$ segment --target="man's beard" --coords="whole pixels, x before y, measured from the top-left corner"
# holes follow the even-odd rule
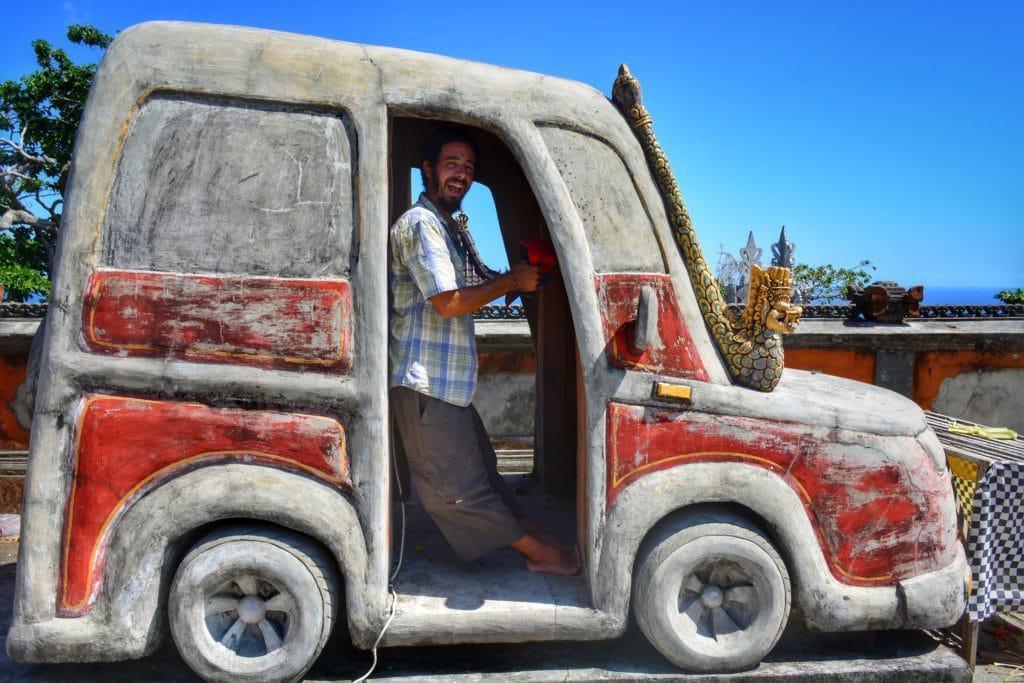
[[[440,181],[436,177],[432,179],[434,187],[434,193],[441,208],[451,215],[460,210],[461,206],[462,195],[453,199],[446,197],[442,190]]]

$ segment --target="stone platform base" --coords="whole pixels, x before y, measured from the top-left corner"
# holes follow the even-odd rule
[[[963,659],[921,632],[886,632],[857,645],[831,646],[811,651],[782,646],[755,670],[737,674],[714,676],[687,675],[672,668],[646,643],[641,634],[631,631],[618,640],[601,642],[472,646],[443,646],[379,649],[379,665],[370,680],[380,683],[491,683],[549,683],[602,681],[627,682],[639,681],[678,682],[753,683],[762,681],[815,682],[969,683],[972,674]],[[180,682],[197,680],[170,645],[154,655],[135,662],[48,665],[40,664],[14,664],[0,650],[0,668],[18,680],[44,681],[71,680],[83,682],[117,680]],[[304,680],[310,682],[351,681],[368,671],[372,660],[370,653],[352,650],[334,637],[321,658]]]
[[[635,628],[616,641],[577,643],[534,644],[508,646],[461,646],[385,649],[378,652],[381,662],[371,680],[382,682],[401,683],[507,681],[515,683],[569,681],[688,681],[741,682],[778,681],[860,681],[905,683],[971,682],[971,673],[965,661],[952,651],[921,632],[893,632],[839,637],[832,643],[818,641],[811,649],[784,642],[755,670],[731,675],[709,676],[686,675],[674,669],[645,640]],[[361,675],[362,671],[334,666],[325,661],[308,674],[311,681],[343,680],[346,675]]]

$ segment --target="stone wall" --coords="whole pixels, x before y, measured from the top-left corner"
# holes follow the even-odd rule
[[[802,323],[798,333],[786,339],[786,366],[843,376],[883,386],[909,397],[923,408],[955,417],[993,426],[1006,426],[1024,434],[1024,413],[1019,409],[1024,402],[1024,319],[991,320],[952,319],[948,320],[919,320],[902,324],[878,324],[841,320],[809,320]]]
[[[525,321],[512,321],[494,322],[476,321],[480,372],[475,404],[497,448],[509,449],[532,448],[535,419],[536,361],[528,326]]]
[[[0,514],[15,513],[20,510],[29,436],[28,432],[19,425],[12,407],[18,387],[25,377],[31,339],[38,325],[38,319],[10,319],[0,318]]]
[[[14,399],[19,386],[25,378],[30,344],[39,322],[31,319],[0,319],[0,451],[23,450],[28,449],[28,433],[18,423],[13,412],[9,406]]]

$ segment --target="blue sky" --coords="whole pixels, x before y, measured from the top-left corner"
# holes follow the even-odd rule
[[[1024,2],[919,2],[718,0],[644,3],[604,2],[433,3],[429,2],[203,2],[147,3],[91,0],[39,1],[5,7],[7,35],[0,79],[15,78],[34,68],[29,40],[40,36],[63,46],[66,25],[87,22],[111,33],[145,20],[166,19],[240,24],[445,54],[584,81],[608,94],[619,63],[626,62],[639,79],[658,134],[678,177],[707,257],[713,262],[721,248],[736,253],[752,230],[767,259],[784,224],[801,263],[852,266],[865,257],[877,265],[876,278],[929,286],[1024,287]]]

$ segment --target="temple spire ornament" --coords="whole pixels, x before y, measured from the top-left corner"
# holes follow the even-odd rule
[[[772,266],[784,267],[792,270],[795,266],[795,262],[794,253],[797,246],[788,239],[785,225],[783,225],[780,234],[779,241],[772,245],[772,249],[773,257],[771,263]]]
[[[750,280],[750,274],[754,266],[760,267],[760,261],[763,251],[761,248],[756,246],[753,232],[749,230],[747,245],[739,250],[740,256],[740,279],[737,288],[737,298],[740,303],[746,304],[748,295],[748,287]]]
[[[744,273],[749,273],[753,265],[760,266],[760,262],[763,251],[761,248],[756,246],[754,236],[752,230],[748,234],[748,239],[747,244],[744,248],[740,249],[741,261]],[[773,261],[773,265],[777,265]]]

